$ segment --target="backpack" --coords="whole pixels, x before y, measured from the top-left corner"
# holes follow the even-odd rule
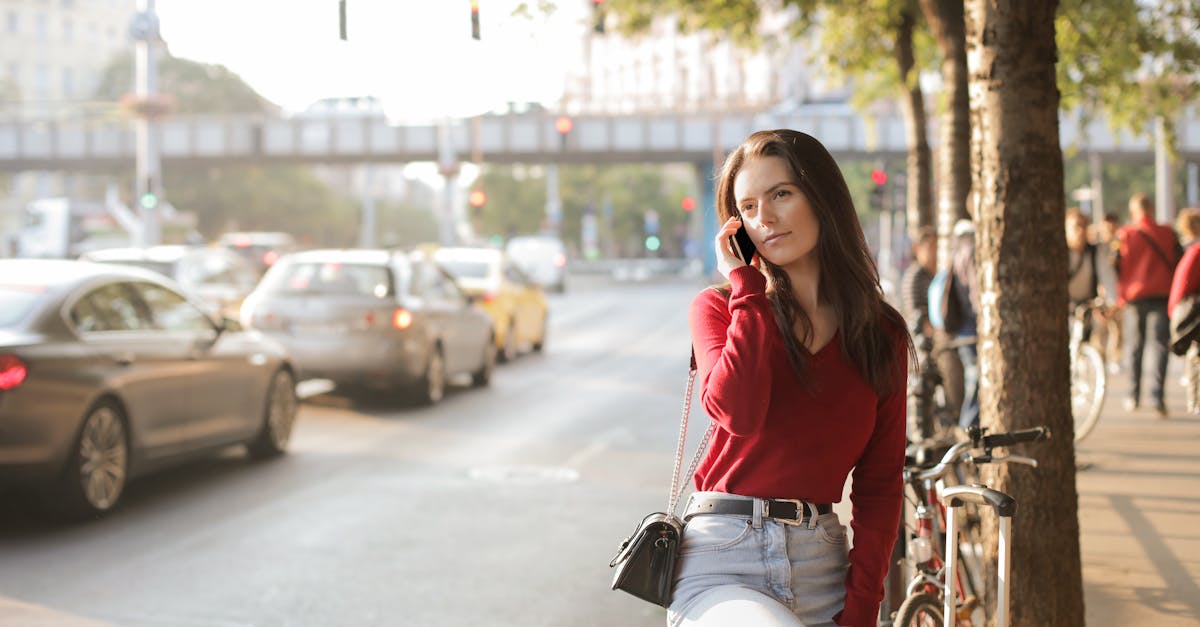
[[[936,273],[930,284],[929,293],[929,317],[931,325],[935,328],[954,332],[961,328],[964,321],[964,313],[956,294],[958,281],[954,272],[950,270]]]

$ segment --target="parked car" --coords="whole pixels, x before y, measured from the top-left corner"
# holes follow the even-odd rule
[[[271,457],[285,452],[297,412],[294,372],[282,346],[258,333],[241,331],[235,320],[214,321],[170,282],[153,272],[130,267],[65,260],[0,259],[0,480],[45,488],[49,505],[73,516],[101,516],[117,505],[129,479],[193,455],[244,443],[253,457]]]
[[[282,256],[300,249],[291,234],[284,232],[260,231],[247,231],[245,232],[229,232],[222,235],[218,241],[218,245],[228,248],[239,254],[253,266],[260,276],[267,270]]]
[[[567,262],[566,249],[561,239],[552,235],[528,235],[511,237],[505,245],[505,251],[509,258],[526,274],[540,285],[560,293],[565,291],[566,284]]]
[[[514,360],[525,346],[535,351],[541,351],[545,343],[548,313],[547,301],[543,289],[507,259],[502,250],[490,248],[446,247],[436,250],[435,260],[452,275],[465,293],[477,297],[480,305],[493,319],[495,340],[499,356],[505,361]]]
[[[200,301],[212,316],[237,318],[242,301],[254,287],[259,277],[257,270],[236,253],[221,247],[165,245],[143,248],[110,248],[87,253],[80,259],[102,263],[115,263],[135,266],[154,271],[172,279],[181,286],[186,293]]]
[[[286,256],[276,263],[242,305],[242,323],[281,341],[291,354],[302,378],[328,379],[343,387],[388,391],[398,388],[410,391],[422,402],[430,405],[443,399],[447,378],[468,373],[476,386],[489,385],[496,359],[491,320],[426,253],[377,250],[312,250]]]

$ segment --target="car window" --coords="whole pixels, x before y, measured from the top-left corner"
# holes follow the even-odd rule
[[[518,285],[524,286],[528,285],[532,282],[527,275],[517,266],[510,262],[506,262],[504,266],[504,275],[507,280]]]
[[[169,331],[213,331],[213,323],[203,312],[183,297],[175,292],[154,284],[146,283],[138,283],[135,287],[138,293],[149,308],[154,328]]]
[[[143,303],[138,301],[134,293],[124,283],[112,283],[93,290],[82,297],[72,306],[69,316],[73,326],[79,333],[133,331],[153,328],[153,323]]]
[[[0,329],[15,325],[22,320],[32,311],[45,289],[37,286],[25,286],[0,286]]]
[[[441,302],[462,301],[462,294],[453,283],[453,279],[447,275],[435,264],[427,261],[420,263],[413,279],[411,293],[434,302]]]
[[[269,274],[263,290],[275,293],[310,293],[334,295],[366,295],[381,298],[390,297],[395,293],[391,272],[387,266],[362,264],[346,264],[338,262],[296,262]]]

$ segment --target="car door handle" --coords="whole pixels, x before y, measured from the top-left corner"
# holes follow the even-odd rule
[[[123,366],[127,366],[132,364],[134,360],[134,355],[130,352],[119,352],[112,354],[112,358],[116,364]]]

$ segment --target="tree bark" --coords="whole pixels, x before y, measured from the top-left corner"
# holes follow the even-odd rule
[[[938,269],[949,269],[952,225],[959,219],[972,217],[967,207],[967,198],[971,190],[969,104],[967,86],[967,68],[963,0],[921,0],[921,7],[941,50],[943,88],[942,117],[939,129],[939,143],[936,167],[937,172],[938,222],[939,243],[938,250]]]
[[[988,467],[985,481],[1019,501],[1012,528],[1011,625],[1083,626],[1083,601],[1074,452],[1069,397],[1066,274],[1067,255],[1062,232],[1064,219],[1063,169],[1058,120],[1059,97],[1055,73],[1056,52],[1054,22],[1057,0],[968,0],[966,13],[967,51],[970,62],[971,164],[977,201],[977,261],[981,306],[978,323],[981,370],[980,398],[983,424],[998,432],[1047,424],[1054,435],[1049,441],[1015,448],[1014,453],[1032,455],[1041,462],[1036,470],[1020,465]],[[997,548],[994,517],[984,517],[988,560],[994,567]]]
[[[910,240],[916,242],[920,228],[934,224],[931,183],[931,151],[928,139],[928,126],[923,95],[915,65],[913,45],[913,34],[916,18],[913,12],[914,6],[902,8],[896,31],[895,59],[898,67],[902,94],[900,103],[905,125],[907,143],[906,174],[906,214]]]

